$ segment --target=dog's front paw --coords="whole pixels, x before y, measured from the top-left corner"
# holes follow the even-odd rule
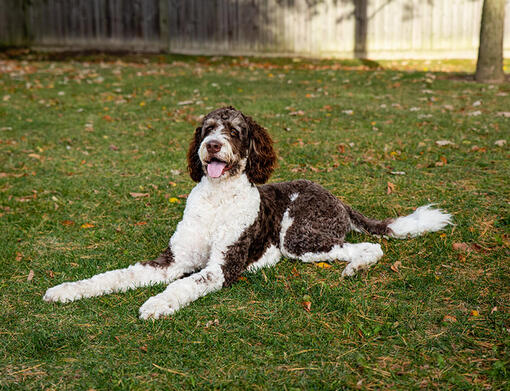
[[[156,296],[149,299],[141,306],[139,310],[140,318],[145,320],[150,318],[157,319],[173,314],[176,310],[172,307],[168,300]]]
[[[80,299],[82,295],[75,283],[64,283],[48,289],[42,299],[49,302],[60,302],[64,303],[69,302]]]

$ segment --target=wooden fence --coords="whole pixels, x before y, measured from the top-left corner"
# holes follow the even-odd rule
[[[477,53],[482,4],[483,0],[0,0],[0,44],[75,49],[115,49],[216,55],[220,54],[293,55],[320,57],[417,58],[475,58]],[[505,54],[510,55],[510,0],[506,1]]]

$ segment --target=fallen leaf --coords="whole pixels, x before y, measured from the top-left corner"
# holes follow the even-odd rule
[[[388,195],[393,193],[395,191],[396,185],[390,182],[387,182],[387,193]]]
[[[81,228],[86,229],[93,228],[94,226],[94,225],[89,223],[85,223],[81,225]]]
[[[496,306],[494,307],[493,307],[490,313],[490,314],[494,314],[493,313],[498,311],[498,307]]]
[[[500,140],[495,141],[494,145],[495,144],[497,146],[501,147],[505,145],[507,143],[506,140],[502,139]]]
[[[451,141],[447,140],[438,140],[434,143],[439,146],[453,145],[455,144]]]
[[[447,164],[447,160],[445,156],[441,156],[439,161],[435,163],[435,166],[440,167],[445,166]]]
[[[206,329],[214,325],[219,325],[219,320],[217,319],[213,319],[215,320],[208,321],[205,326]]]
[[[390,174],[395,175],[406,175],[406,172],[402,171],[391,171]]]
[[[470,313],[471,316],[478,317],[480,316],[479,312],[476,310],[472,310]]]
[[[238,281],[247,281],[247,277],[243,276],[240,276],[238,279]]]
[[[399,272],[399,267],[403,265],[402,264],[401,261],[397,261],[393,263],[390,267],[391,270],[397,273]]]
[[[510,112],[497,112],[498,117],[499,116],[502,116],[508,118],[510,118]]]
[[[138,198],[149,197],[149,193],[143,193],[133,192],[128,193],[134,198]]]
[[[471,149],[471,151],[475,152],[479,152],[483,153],[486,152],[486,148],[484,147],[480,147],[476,145],[474,145]]]
[[[16,252],[16,255],[15,260],[17,261],[21,261],[23,257],[21,252]]]
[[[315,264],[316,266],[320,268],[327,269],[332,268],[332,265],[328,264],[330,263],[323,262],[319,262]]]
[[[71,226],[75,224],[74,221],[68,220],[63,220],[61,223],[62,225],[67,226]]]
[[[41,160],[41,156],[39,154],[33,153],[31,153],[27,155],[30,156],[28,157],[34,158],[38,160]]]
[[[302,116],[306,113],[305,112],[301,110],[297,110],[297,111],[290,112],[289,115],[292,116]]]
[[[465,242],[461,242],[459,243],[454,243],[453,242],[452,247],[455,251],[466,252],[470,252],[471,250],[470,246],[466,243]]]
[[[308,312],[312,311],[311,310],[311,302],[309,301],[304,301],[301,303],[304,309]]]
[[[119,147],[115,145],[112,144],[109,146],[110,150],[117,151],[119,150]]]
[[[105,115],[104,114],[103,119],[109,122],[112,122],[113,120],[111,116],[109,115]]]
[[[345,144],[339,144],[337,147],[337,151],[342,154],[345,152]]]
[[[147,225],[147,222],[143,221],[138,222],[134,223],[135,226],[138,226]]]
[[[145,353],[149,352],[148,351],[147,345],[142,345],[141,347],[140,345],[140,350]]]
[[[453,323],[457,322],[457,320],[455,316],[447,315],[446,314],[443,318],[443,322],[446,322]]]
[[[32,280],[33,278],[35,273],[34,272],[33,270],[30,270],[28,275],[27,278],[27,282],[33,281]]]

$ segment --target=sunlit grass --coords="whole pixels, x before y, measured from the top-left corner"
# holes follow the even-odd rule
[[[357,62],[316,61],[284,59],[208,58],[154,56],[145,61],[139,56],[116,58],[106,56],[63,61],[20,58],[0,60],[0,88],[0,286],[0,386],[9,389],[307,389],[372,388],[376,389],[453,388],[508,388],[509,342],[509,165],[509,128],[510,85],[482,86],[457,75],[473,70],[470,64],[449,62],[441,69],[430,63],[381,63],[382,68]],[[168,319],[145,323],[137,318],[139,305],[164,288],[159,286],[60,305],[44,303],[40,298],[48,287],[155,257],[163,249],[181,216],[187,194],[194,185],[186,174],[185,157],[188,141],[202,114],[219,106],[233,104],[270,130],[281,159],[272,181],[306,178],[316,181],[365,214],[380,218],[410,213],[413,207],[433,202],[452,213],[456,224],[443,232],[405,241],[380,240],[386,255],[375,267],[351,279],[341,279],[342,263],[327,269],[285,260],[272,269],[245,276],[246,280],[195,302]],[[379,240],[352,233],[350,241]],[[310,313],[303,306],[304,296],[312,302]],[[134,197],[129,193],[148,193],[148,197]],[[440,140],[452,141],[446,146],[437,145]],[[467,243],[457,251],[454,243]]]

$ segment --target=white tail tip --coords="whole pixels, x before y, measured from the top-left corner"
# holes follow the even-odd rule
[[[439,209],[431,208],[431,204],[417,208],[412,214],[396,218],[392,223],[388,225],[392,232],[391,237],[403,239],[409,237],[414,237],[422,234],[426,232],[433,232],[441,230],[446,226],[453,223],[451,222],[452,216]]]

